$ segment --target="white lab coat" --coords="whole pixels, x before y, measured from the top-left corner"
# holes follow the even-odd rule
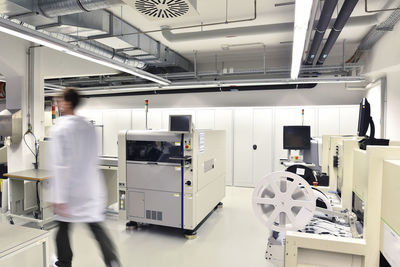
[[[50,187],[50,197],[49,201],[53,203],[65,203],[68,207],[67,212],[69,217],[56,216],[56,220],[67,222],[98,222],[104,220],[104,214],[106,206],[106,193],[104,179],[98,167],[97,139],[94,127],[82,117],[73,115],[59,117],[51,132],[50,145],[50,158],[51,178],[49,179]]]

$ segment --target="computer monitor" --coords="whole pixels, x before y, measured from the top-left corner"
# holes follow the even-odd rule
[[[370,105],[367,99],[368,98],[363,98],[360,103],[359,113],[358,126],[358,136],[365,136],[371,122],[373,124],[372,120],[371,115],[370,116],[371,110]],[[370,138],[374,138],[374,128],[371,124],[371,129]]]
[[[360,150],[361,149],[366,150],[368,145],[383,146],[388,146],[389,144],[389,140],[387,139],[376,139],[375,136],[375,128],[373,120],[371,116],[371,110],[370,105],[366,98],[363,98],[360,103],[359,117],[358,122],[358,136],[365,136],[365,138],[359,141]],[[369,127],[370,127],[370,133],[369,138],[366,134]]]
[[[285,149],[296,150],[300,150],[309,149],[310,147],[310,138],[311,140],[310,131],[310,126],[284,126],[283,147]]]
[[[170,115],[169,124],[169,131],[176,132],[191,132],[192,120],[192,116],[190,115]]]

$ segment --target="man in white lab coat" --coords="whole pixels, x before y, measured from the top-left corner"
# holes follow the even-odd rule
[[[50,198],[59,226],[56,239],[58,261],[54,265],[64,267],[70,267],[72,262],[72,251],[70,246],[69,231],[71,224],[76,222],[87,223],[89,227],[100,246],[106,266],[120,266],[114,245],[99,222],[105,220],[106,196],[105,184],[98,167],[97,140],[94,127],[82,117],[75,115],[74,111],[80,101],[80,95],[73,89],[67,89],[58,102],[59,109],[62,115],[57,121],[51,132],[51,165],[52,173],[50,181]]]

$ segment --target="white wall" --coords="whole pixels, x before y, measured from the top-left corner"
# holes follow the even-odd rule
[[[358,104],[363,96],[363,92],[346,90],[343,84],[321,84],[312,89],[284,90],[257,91],[243,92],[228,92],[208,93],[186,94],[162,95],[136,96],[125,96],[103,97],[92,98],[86,99],[83,108],[87,109],[140,108],[144,107],[144,100],[149,98],[149,104],[150,108],[164,108],[175,107],[179,108],[188,107],[234,107],[241,106],[245,107],[250,106],[288,106],[311,105],[345,105]]]
[[[386,95],[387,93],[386,108],[386,138],[394,140],[400,140],[400,116],[399,118],[400,110],[400,71],[398,72],[391,72],[387,73],[387,90]]]
[[[28,63],[27,50],[30,44],[27,42],[17,38],[10,36],[6,34],[0,33],[0,72],[5,78],[7,82],[6,87],[7,94],[6,101],[6,107],[9,109],[22,109],[22,115],[23,131],[26,131],[27,127],[27,119],[28,107],[27,96],[28,92],[27,83],[27,69]],[[22,141],[20,143],[11,145],[8,149],[8,171],[16,171],[31,168],[34,159]]]
[[[385,131],[385,138],[396,140],[400,140],[400,125],[399,121],[400,103],[400,49],[397,48],[400,47],[400,24],[397,24],[393,30],[385,33],[385,34],[375,45],[366,57],[365,74],[373,81],[382,77],[386,79],[386,99],[382,102],[386,103],[386,116],[384,133]]]

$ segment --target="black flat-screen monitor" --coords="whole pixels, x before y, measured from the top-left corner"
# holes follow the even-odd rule
[[[310,142],[311,138],[310,133],[310,126],[284,126],[283,144],[283,148],[285,149],[298,150],[310,149]]]
[[[190,115],[170,115],[169,126],[169,131],[176,132],[191,132],[192,116]]]
[[[366,98],[363,98],[360,103],[359,113],[358,126],[358,136],[365,136],[367,132],[369,125],[371,116],[370,113],[370,105]]]

